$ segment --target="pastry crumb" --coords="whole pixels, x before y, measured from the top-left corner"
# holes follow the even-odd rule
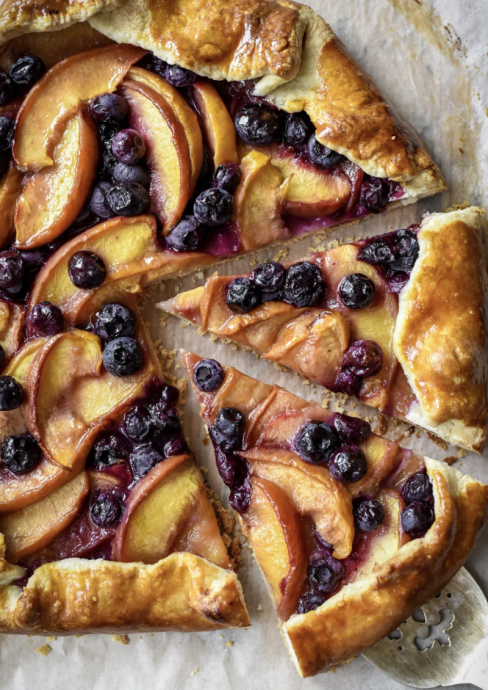
[[[224,638],[223,634],[221,633],[220,632],[219,638],[222,639]]]
[[[431,440],[440,448],[445,451],[448,447],[447,443],[434,434],[430,432],[426,432],[430,440]]]
[[[35,649],[35,652],[45,657],[52,651],[52,649],[49,644],[44,644]]]
[[[204,279],[204,275],[202,271],[198,271],[195,275],[195,276],[198,280],[202,280]]]
[[[234,645],[234,641],[230,640],[226,642],[225,646],[228,647],[233,647]]]
[[[196,668],[192,671],[190,675],[192,676],[190,677],[194,677],[199,671],[199,668],[198,667]]]
[[[257,610],[259,611],[263,611],[264,609],[263,605],[262,604],[258,604],[257,606]]]
[[[49,642],[55,641],[57,638],[54,636],[46,636],[46,640]]]
[[[130,639],[128,635],[126,634],[121,635],[117,634],[113,635],[112,634],[112,639],[117,642],[124,645],[128,645],[130,643]]]
[[[375,425],[374,432],[375,433],[382,436],[385,434],[388,429],[388,422],[386,416],[382,414],[381,413],[380,417]]]
[[[458,461],[459,458],[456,456],[449,456],[445,458],[444,457],[443,461],[450,466],[451,465]]]
[[[458,453],[458,458],[462,458],[466,456],[467,455],[467,451],[464,449],[460,448],[456,448],[456,449]]]

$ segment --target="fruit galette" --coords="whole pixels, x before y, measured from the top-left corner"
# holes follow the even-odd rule
[[[237,513],[273,596],[286,645],[299,673],[304,677],[344,664],[383,637],[446,584],[463,563],[483,522],[488,498],[488,487],[439,461],[426,458],[372,433],[369,424],[361,419],[327,411],[280,388],[264,384],[218,362],[185,352],[182,357],[212,441],[219,473],[230,490],[230,503]]]
[[[334,391],[356,396],[364,403],[428,429],[445,440],[480,452],[485,444],[488,413],[487,396],[487,344],[484,300],[487,285],[483,243],[484,212],[474,208],[424,216],[420,224],[315,254],[286,266],[273,262],[258,265],[250,276],[212,276],[204,286],[178,295],[160,306],[222,338],[232,340],[261,353],[263,357],[291,368]]]

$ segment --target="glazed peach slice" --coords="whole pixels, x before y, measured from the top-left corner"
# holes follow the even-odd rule
[[[193,85],[192,92],[194,101],[200,114],[205,138],[214,162],[215,168],[224,163],[239,163],[239,158],[237,152],[235,127],[231,117],[222,99],[213,85],[208,82],[198,81]]]
[[[67,122],[79,109],[82,103],[106,92],[113,92],[123,80],[131,65],[141,59],[146,52],[142,49],[128,45],[114,45],[96,49],[75,55],[66,59],[52,67],[30,91],[19,111],[12,150],[14,160],[18,168],[25,172],[36,172],[53,164],[53,152],[63,133]]]
[[[234,208],[233,221],[239,229],[242,247],[244,251],[250,251],[255,248],[277,242],[287,235],[284,223],[281,216],[283,205],[287,193],[288,181],[283,185],[283,178],[278,169],[271,162],[271,158],[258,151],[252,151],[241,160],[241,171],[242,177],[234,196]]]
[[[145,385],[158,373],[157,366],[146,354],[144,366],[135,375],[124,377],[114,377],[102,366],[102,352],[100,338],[86,331],[72,330],[50,338],[38,352],[28,373],[26,387],[30,395],[26,414],[28,430],[37,439],[46,459],[56,465],[71,470],[85,459],[96,435],[122,413],[134,400],[143,394]]]
[[[21,346],[24,335],[23,318],[24,308],[14,303],[0,301],[0,344],[4,353],[4,364],[6,364],[14,353],[18,351]]]
[[[203,480],[200,473],[189,456],[181,455],[166,459],[149,472],[137,485],[129,497],[124,518],[117,529],[114,545],[114,559],[126,562],[139,561],[149,564],[157,562],[176,550],[188,550],[193,553],[206,557],[220,565],[227,567],[229,563],[228,556],[220,534],[215,516],[206,496]],[[204,518],[206,524],[198,524],[196,535],[191,535],[188,523],[194,526]],[[197,536],[204,537],[202,542]]]
[[[162,97],[172,108],[177,118],[181,123],[188,141],[191,165],[191,175],[190,192],[193,193],[201,170],[203,159],[203,147],[202,134],[197,117],[179,91],[164,79],[149,71],[138,67],[132,67],[127,74],[127,79],[144,84],[152,89]]]
[[[86,474],[82,473],[74,479],[41,500],[16,512],[10,514],[0,519],[0,532],[4,534],[6,545],[6,558],[11,562],[15,563],[29,555],[41,550],[46,546],[75,519],[89,490],[89,484]]]
[[[278,617],[286,621],[295,610],[305,582],[307,570],[307,555],[305,549],[305,539],[297,511],[285,492],[270,481],[253,477],[252,482],[252,497],[249,509],[240,516],[245,525],[248,538],[252,546],[255,556],[272,591],[276,605]]]
[[[0,248],[4,247],[12,237],[15,231],[14,218],[15,210],[17,201],[22,191],[22,186],[23,174],[17,170],[11,161],[8,171],[0,181]]]
[[[162,223],[164,235],[168,234],[180,219],[191,196],[192,173],[189,144],[185,131],[173,108],[163,96],[140,81],[124,81],[121,91],[129,105],[129,124],[143,136],[146,144],[146,162],[149,169],[151,209]]]
[[[31,249],[45,244],[53,240],[65,231],[77,217],[85,204],[95,178],[99,155],[98,135],[94,123],[84,107],[79,113],[69,120],[61,138],[53,153],[53,165],[42,169],[28,178],[15,210],[16,248],[23,249]]]

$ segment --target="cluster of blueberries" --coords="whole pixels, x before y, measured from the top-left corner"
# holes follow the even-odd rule
[[[364,242],[357,256],[358,260],[374,265],[380,270],[388,282],[392,292],[400,292],[408,279],[419,254],[419,246],[417,234],[418,225],[413,225],[408,228],[398,230]]]

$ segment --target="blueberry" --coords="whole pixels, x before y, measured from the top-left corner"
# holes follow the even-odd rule
[[[118,162],[116,158],[112,155],[111,149],[106,149],[102,149],[99,163],[97,171],[97,177],[99,181],[107,183],[112,184],[113,178],[114,170]]]
[[[196,81],[197,75],[193,72],[177,65],[166,65],[165,72],[165,77],[167,81],[177,88],[181,88],[191,86]]]
[[[389,188],[387,181],[381,178],[372,177],[364,181],[361,187],[359,203],[372,213],[380,213],[383,208],[388,204]]]
[[[402,511],[401,516],[402,527],[403,531],[414,538],[423,536],[433,524],[435,517],[433,509],[427,502],[416,501],[411,503]]]
[[[235,125],[238,136],[246,143],[250,145],[260,145],[271,144],[279,138],[280,130],[280,119],[279,112],[264,104],[248,104],[241,109],[237,114],[235,120]]]
[[[101,123],[98,127],[100,138],[102,143],[103,149],[107,151],[112,155],[112,148],[113,140],[120,130],[121,124],[109,121]]]
[[[284,298],[286,302],[298,307],[308,307],[317,305],[323,298],[325,291],[325,284],[320,270],[317,265],[304,261],[292,265],[288,269],[285,282],[284,291]]]
[[[387,264],[391,264],[394,262],[395,258],[394,254],[387,241],[381,237],[368,243],[359,250],[357,259],[373,265]]]
[[[137,341],[129,337],[119,337],[109,342],[103,351],[103,363],[108,372],[113,375],[119,377],[128,376],[136,373],[141,367],[143,363],[143,357],[141,349]]]
[[[152,424],[150,415],[147,409],[142,406],[136,406],[131,409],[124,415],[121,426],[122,430],[128,437],[134,441],[142,441],[147,440],[152,431]]]
[[[207,232],[205,227],[199,223],[194,216],[188,215],[183,217],[181,221],[177,224],[165,238],[167,246],[177,252],[196,251],[202,247],[207,237]]]
[[[129,460],[132,471],[135,478],[139,479],[144,476],[154,467],[165,459],[157,452],[151,444],[147,443],[136,447],[130,455]]]
[[[371,433],[371,427],[369,423],[361,419],[338,413],[335,413],[334,420],[334,427],[338,434],[341,441],[348,444],[357,444],[362,443],[368,439]]]
[[[12,472],[17,475],[22,475],[31,471],[39,462],[41,458],[41,451],[37,442],[33,437],[28,434],[16,434],[5,437],[2,442],[0,452],[1,458],[5,466]]]
[[[308,568],[308,578],[313,588],[323,593],[329,593],[334,591],[337,587],[344,574],[344,568],[341,562],[331,556],[326,556],[313,561]]]
[[[107,219],[113,217],[114,213],[108,203],[107,196],[111,188],[111,184],[107,182],[103,181],[94,187],[89,203],[89,207],[92,212],[102,219]]]
[[[8,375],[0,376],[0,411],[11,411],[19,407],[23,401],[23,388],[15,379]]]
[[[301,113],[297,114],[288,115],[285,126],[283,139],[286,144],[293,147],[298,147],[306,143],[313,131],[313,126],[305,113]]]
[[[15,129],[15,121],[9,118],[4,116],[0,116],[0,151],[5,152],[9,151],[11,147]]]
[[[130,165],[120,162],[116,162],[115,166],[114,166],[112,175],[114,182],[127,183],[136,183],[141,185],[146,188],[149,187],[149,176],[143,167],[139,165]]]
[[[116,496],[107,492],[101,492],[92,502],[89,510],[90,518],[94,524],[101,528],[108,528],[113,526],[119,522],[122,516],[122,504]]]
[[[29,330],[34,334],[40,336],[52,336],[60,332],[63,328],[63,315],[59,307],[47,301],[44,301],[35,305],[31,311],[27,320]]]
[[[44,62],[38,57],[34,55],[25,55],[20,57],[14,62],[10,68],[10,77],[15,84],[21,86],[30,88],[42,77],[46,70]]]
[[[102,467],[107,467],[113,465],[119,460],[128,458],[128,450],[126,445],[120,436],[113,434],[109,436],[98,440],[93,447],[92,455],[95,466]]]
[[[234,192],[240,182],[241,176],[240,170],[238,164],[226,163],[217,167],[213,176],[213,183],[215,187],[221,188],[226,190],[230,193]]]
[[[107,192],[107,201],[109,206],[116,215],[127,216],[134,216],[143,213],[149,204],[149,195],[147,190],[141,185],[137,183],[117,183]]]
[[[106,275],[106,269],[103,260],[96,254],[92,252],[81,250],[73,254],[70,259],[68,266],[68,272],[71,282],[77,287],[83,289],[93,289],[98,287],[104,282]]]
[[[396,236],[393,242],[395,259],[391,264],[391,268],[396,271],[402,271],[407,273],[411,272],[419,254],[419,245],[416,232],[406,229],[402,229],[395,233]]]
[[[243,313],[248,312],[260,305],[262,301],[261,292],[259,288],[253,280],[245,277],[238,277],[233,280],[229,286],[226,301],[228,307],[233,311]]]
[[[181,425],[178,417],[175,411],[167,406],[167,404],[163,401],[150,405],[148,409],[152,423],[159,433],[159,435],[165,437],[174,435],[180,433],[181,429]]]
[[[8,250],[0,253],[0,288],[9,288],[21,284],[24,273],[24,265],[21,254],[15,250]]]
[[[375,341],[367,340],[358,340],[351,344],[343,357],[342,366],[358,377],[367,377],[376,374],[381,370],[383,363],[383,355],[381,347]]]
[[[164,457],[166,458],[187,453],[188,449],[186,442],[181,436],[175,436],[166,442],[163,449]]]
[[[163,384],[160,396],[160,402],[165,404],[167,410],[176,406],[178,402],[180,395],[179,389],[175,387],[168,384]]]
[[[356,396],[359,394],[362,384],[362,379],[351,372],[352,371],[344,370],[339,373],[339,374],[336,380],[335,385],[339,391],[351,396]]]
[[[135,129],[123,129],[116,134],[112,142],[112,153],[118,160],[129,165],[134,164],[144,157],[146,150],[144,139]]]
[[[165,76],[165,70],[168,64],[163,60],[157,57],[151,53],[147,53],[138,64],[144,68],[163,77]]]
[[[4,105],[13,99],[14,95],[15,88],[13,83],[9,76],[4,72],[0,70],[0,105]]]
[[[230,408],[223,408],[219,411],[211,428],[211,436],[213,441],[225,451],[230,450],[236,450],[241,447],[245,424],[245,419],[243,413],[236,409]]]
[[[401,490],[401,494],[406,503],[409,503],[421,501],[428,501],[433,499],[433,494],[432,485],[426,471],[419,471],[408,478]]]
[[[43,249],[25,250],[20,250],[19,253],[21,256],[24,265],[24,269],[26,272],[34,274],[36,272],[44,265],[46,261],[48,256],[48,252]]]
[[[304,614],[317,609],[323,604],[325,600],[325,595],[311,591],[303,595],[300,599],[297,606],[297,614]]]
[[[320,143],[313,133],[308,142],[308,151],[312,162],[316,165],[327,168],[335,165],[341,162],[345,157]]]
[[[104,122],[120,122],[124,120],[128,113],[128,105],[124,98],[114,93],[106,93],[96,97],[90,102],[89,109],[90,115],[97,124]]]
[[[339,438],[336,432],[332,427],[325,423],[311,421],[302,426],[296,435],[294,443],[298,454],[306,461],[312,463],[319,463],[328,462],[332,454],[336,451],[340,444]]]
[[[224,371],[221,365],[216,361],[212,359],[205,359],[197,363],[193,372],[193,380],[198,389],[204,392],[212,392],[217,390],[221,385],[224,379]]]
[[[119,303],[108,303],[95,315],[94,324],[94,329],[97,335],[106,341],[123,336],[132,336],[135,332],[137,323],[134,313],[127,307]]]
[[[250,470],[247,462],[243,461],[237,465],[234,479],[231,491],[229,497],[229,502],[232,508],[238,512],[243,513],[247,511],[251,502],[252,488]]]
[[[251,278],[253,282],[260,288],[263,301],[276,300],[281,299],[286,277],[286,271],[283,265],[276,262],[271,261],[260,265],[253,271]]]
[[[384,519],[384,511],[382,505],[376,500],[363,500],[357,502],[354,506],[354,515],[355,521],[360,530],[368,532],[376,530],[382,523]]]
[[[364,477],[367,471],[367,460],[365,455],[359,447],[352,445],[347,446],[343,446],[330,458],[329,467],[331,474],[335,479],[344,483],[355,483]]]
[[[231,194],[224,189],[216,188],[212,188],[204,191],[198,195],[195,201],[193,210],[195,218],[203,225],[214,226],[219,226],[225,224],[231,219],[233,211],[233,200]]]
[[[344,306],[350,309],[364,309],[371,305],[375,296],[375,284],[371,279],[360,273],[354,273],[343,278],[339,285],[339,293]]]
[[[232,487],[233,485],[237,470],[237,467],[242,461],[237,454],[230,450],[224,451],[221,447],[217,446],[215,448],[215,455],[216,465],[221,478],[228,487]]]

